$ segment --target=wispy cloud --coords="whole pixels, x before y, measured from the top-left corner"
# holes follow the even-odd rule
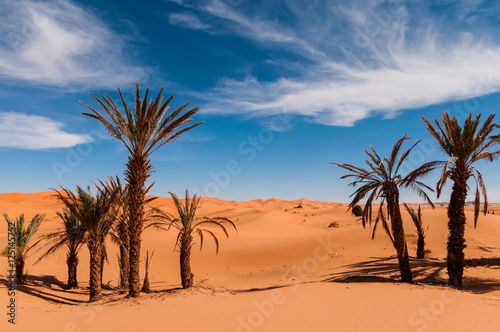
[[[118,85],[131,83],[137,81],[144,75],[144,71],[140,67],[129,64],[123,53],[125,45],[121,38],[108,28],[99,18],[70,1],[60,0],[50,2],[28,1],[7,1],[2,2],[2,10],[0,14],[0,42],[0,76],[6,79],[56,86],[78,85],[83,86],[114,87]]]
[[[64,124],[43,116],[30,115],[16,112],[0,112],[0,146],[2,147],[26,149],[31,150],[35,150],[53,148],[61,148],[72,147],[76,145],[91,142],[91,137],[87,135],[74,134],[63,131]]]
[[[449,101],[461,100],[500,91],[500,44],[492,37],[499,33],[499,27],[488,23],[484,15],[496,15],[500,10],[484,9],[485,1],[477,0],[470,4],[462,1],[446,3],[446,8],[434,9],[432,2],[409,2],[375,0],[338,3],[320,0],[306,4],[300,1],[287,1],[285,8],[271,8],[259,9],[259,3],[250,8],[241,4],[236,8],[221,0],[208,0],[185,5],[200,11],[200,15],[208,14],[225,20],[226,26],[219,28],[221,34],[230,31],[236,35],[259,42],[261,46],[273,50],[286,47],[287,51],[306,57],[307,61],[302,61],[303,70],[293,77],[277,78],[273,81],[263,80],[256,74],[243,80],[236,80],[230,77],[222,78],[217,86],[197,96],[206,100],[205,110],[216,113],[247,114],[253,116],[266,116],[279,113],[302,115],[321,123],[338,126],[351,126],[357,121],[378,114],[391,118],[406,109],[419,108]],[[277,17],[274,10],[280,9],[284,14]],[[447,10],[445,21],[440,10]],[[453,20],[458,15],[466,20]],[[276,20],[270,20],[271,13]]]
[[[208,24],[203,23],[198,17],[192,14],[188,13],[174,13],[169,15],[169,23],[173,25],[178,25],[192,29],[197,30],[202,30],[210,28],[210,25]]]

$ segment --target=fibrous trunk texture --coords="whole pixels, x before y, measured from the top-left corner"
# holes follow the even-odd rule
[[[90,297],[89,301],[92,302],[99,300],[101,297],[101,264],[102,248],[101,244],[96,241],[89,240],[87,243],[90,255],[90,274],[89,278],[90,288]]]
[[[20,254],[18,258],[17,256],[15,259],[16,279],[16,282],[19,284],[24,284],[25,282],[26,277],[24,274],[24,268],[25,262],[24,257],[20,257]]]
[[[425,255],[425,242],[423,234],[418,236],[417,247],[417,258],[419,259],[423,259]]]
[[[401,280],[404,282],[412,283],[412,275],[410,266],[408,253],[402,219],[399,207],[399,194],[397,189],[395,185],[391,189],[387,195],[387,202],[389,213],[391,217],[391,224],[395,247],[396,247],[398,259],[401,275]]]
[[[77,275],[77,268],[79,260],[77,253],[70,251],[69,251],[67,255],[67,261],[66,259],[68,271],[68,280],[67,285],[68,289],[78,288]]]
[[[103,288],[103,274],[105,259],[105,257],[102,249],[101,254],[100,271],[100,278],[101,288]]]
[[[447,267],[450,284],[456,287],[461,287],[464,265],[464,257],[465,239],[464,235],[466,219],[464,211],[465,201],[467,192],[466,181],[460,179],[454,183],[448,209],[448,216],[449,220],[448,224],[449,232],[449,236],[447,246]]]
[[[129,276],[129,239],[128,232],[125,222],[121,222],[119,230],[121,243],[120,248],[120,288],[124,290],[128,288],[129,282],[128,284]]]
[[[130,156],[127,165],[127,169],[125,173],[126,179],[128,183],[128,197],[129,201],[128,208],[130,244],[129,255],[129,297],[140,297],[140,270],[141,235],[144,221],[145,207],[145,196],[146,192],[145,183],[151,173],[152,168],[148,157],[140,156]]]
[[[191,246],[192,238],[190,234],[186,234],[181,236],[180,251],[180,262],[181,282],[183,288],[190,288],[193,284],[193,279],[194,275],[191,271],[190,260],[191,250]]]

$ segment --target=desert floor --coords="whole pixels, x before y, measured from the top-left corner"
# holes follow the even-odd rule
[[[27,261],[28,285],[18,286],[16,293],[16,325],[8,324],[7,257],[0,259],[0,298],[1,308],[0,331],[313,331],[500,331],[500,205],[492,206],[495,214],[481,215],[476,230],[472,225],[472,206],[467,207],[465,288],[456,290],[446,286],[446,251],[447,227],[446,206],[423,206],[424,224],[428,224],[426,246],[430,251],[424,260],[416,260],[416,231],[406,211],[402,210],[415,281],[414,285],[398,283],[399,271],[394,248],[382,229],[377,230],[375,240],[371,240],[372,228],[362,228],[361,221],[346,210],[346,204],[311,201],[307,200],[287,201],[275,199],[238,202],[203,197],[198,216],[226,216],[237,224],[238,234],[232,229],[228,240],[219,231],[220,251],[216,256],[214,243],[206,240],[202,252],[197,245],[193,250],[192,263],[196,286],[188,290],[180,289],[178,253],[173,250],[176,233],[147,229],[143,235],[142,255],[155,249],[149,274],[153,293],[143,294],[136,300],[114,290],[118,279],[117,246],[109,242],[109,261],[104,268],[104,299],[88,305],[88,251],[86,247],[81,250],[78,272],[80,289],[68,291],[63,288],[67,278],[64,249],[33,266],[40,252],[35,252]],[[54,212],[62,207],[48,192],[0,194],[0,212],[7,212],[12,219],[23,212],[30,218],[37,212],[47,213],[47,218],[34,238],[61,226]],[[155,204],[173,213],[173,202],[166,198],[159,198]],[[7,244],[6,221],[0,221],[0,247]],[[338,222],[339,227],[328,227],[331,222]]]

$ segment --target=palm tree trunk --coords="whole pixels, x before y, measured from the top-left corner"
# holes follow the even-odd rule
[[[101,250],[101,254],[100,269],[100,278],[101,288],[103,288],[103,272],[105,260],[105,258]]]
[[[128,287],[129,273],[129,248],[124,246],[120,246],[120,288],[125,289],[129,288]]]
[[[129,261],[129,267],[130,271],[129,278],[129,297],[140,297],[140,269],[141,234],[143,226],[145,205],[145,182],[151,173],[152,169],[149,159],[141,155],[135,156],[129,157],[125,174],[128,183],[129,197],[129,203],[128,207],[129,217],[129,232],[130,238]]]
[[[89,302],[93,302],[99,300],[101,297],[101,264],[102,248],[101,244],[96,241],[89,241],[87,243],[90,255],[90,274],[89,278],[90,290],[90,297]]]
[[[417,258],[419,259],[423,259],[425,255],[424,247],[425,249],[425,243],[424,236],[419,234],[418,236],[417,247]]]
[[[396,247],[400,271],[401,273],[401,282],[413,283],[412,279],[412,275],[410,266],[408,253],[402,219],[399,207],[399,195],[396,188],[394,192],[390,193],[387,198],[388,209],[391,216],[391,224],[395,247]]]
[[[459,180],[454,183],[450,199],[450,203],[448,209],[448,216],[449,220],[448,225],[449,231],[449,235],[447,247],[447,267],[449,279],[449,283],[455,287],[461,287],[464,265],[464,255],[463,250],[466,246],[464,236],[466,219],[464,211],[465,202],[467,191],[466,181],[461,181]]]
[[[125,222],[121,222],[119,230],[121,243],[120,248],[120,288],[124,289],[124,290],[128,288],[129,272],[129,243],[128,230],[125,230],[126,226]]]
[[[180,258],[180,262],[181,282],[183,288],[190,288],[193,284],[193,279],[194,275],[191,271],[190,261],[191,249],[191,245],[192,239],[191,235],[181,235]]]
[[[68,271],[68,280],[67,285],[68,289],[78,288],[77,275],[77,268],[79,261],[78,257],[76,252],[70,250],[67,255],[67,261],[66,259]]]
[[[24,272],[25,258],[20,255],[19,256],[15,258],[16,279],[16,282],[19,284],[24,284],[25,282],[26,277],[24,274]]]

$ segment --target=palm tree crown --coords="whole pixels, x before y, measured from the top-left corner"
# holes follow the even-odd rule
[[[169,228],[171,225],[179,231],[175,246],[180,246],[180,237],[187,235],[191,236],[196,233],[200,238],[200,251],[203,245],[204,233],[208,234],[214,241],[216,245],[216,251],[218,254],[219,246],[219,242],[215,234],[210,230],[201,226],[215,226],[220,228],[229,239],[229,235],[223,223],[228,223],[237,231],[236,226],[230,219],[222,217],[209,217],[195,218],[196,213],[201,197],[195,194],[192,198],[189,198],[189,194],[187,190],[186,191],[184,202],[181,201],[175,193],[169,192],[174,201],[179,217],[171,219]]]
[[[480,207],[480,192],[484,197],[484,204],[483,211],[486,215],[488,206],[487,193],[482,174],[473,166],[476,162],[481,160],[494,161],[500,154],[500,150],[489,151],[491,148],[499,143],[499,135],[491,135],[493,131],[499,126],[493,122],[495,114],[489,115],[482,127],[478,130],[480,122],[481,114],[477,114],[475,120],[470,113],[464,123],[463,128],[459,123],[456,117],[450,117],[449,113],[444,111],[442,115],[442,126],[437,119],[434,120],[435,126],[426,119],[422,117],[428,130],[436,141],[441,150],[449,157],[447,160],[429,162],[423,165],[418,169],[409,174],[409,179],[414,180],[426,175],[430,172],[438,168],[442,167],[441,176],[436,185],[437,198],[439,198],[447,179],[451,179],[455,183],[466,183],[469,178],[473,177],[476,183],[476,187],[474,217],[474,225],[476,228]]]
[[[143,157],[146,157],[163,145],[179,137],[185,132],[203,123],[203,122],[189,125],[179,129],[183,125],[194,121],[190,117],[200,110],[197,106],[182,114],[181,113],[191,102],[187,102],[168,115],[169,105],[173,98],[172,96],[162,103],[163,99],[162,95],[163,87],[159,92],[154,102],[148,99],[149,89],[146,89],[144,100],[141,97],[138,85],[136,85],[136,93],[134,106],[133,110],[130,109],[118,87],[118,92],[125,114],[120,111],[112,99],[106,94],[98,93],[101,98],[89,94],[94,98],[110,117],[111,122],[90,106],[83,102],[93,113],[82,113],[98,120],[106,127],[112,137],[122,141],[124,145],[132,156],[139,154]]]
[[[373,235],[374,235],[378,222],[381,221],[385,230],[390,234],[383,211],[384,205],[394,192],[398,192],[398,188],[403,187],[408,188],[414,191],[432,205],[431,201],[424,189],[433,191],[432,189],[423,183],[406,177],[404,179],[399,173],[400,168],[412,150],[420,141],[417,142],[406,151],[400,154],[401,147],[405,140],[410,139],[405,136],[394,145],[391,155],[389,159],[380,157],[371,145],[371,152],[365,151],[369,158],[366,162],[370,169],[366,169],[347,164],[331,163],[337,166],[347,170],[352,174],[343,175],[341,179],[352,177],[355,179],[349,185],[353,187],[359,186],[351,196],[352,200],[347,209],[351,209],[368,195],[362,217],[363,226],[372,221],[372,206],[374,201],[380,200],[379,208],[375,222]],[[388,216],[391,218],[391,211],[393,207],[388,206],[389,212]]]

